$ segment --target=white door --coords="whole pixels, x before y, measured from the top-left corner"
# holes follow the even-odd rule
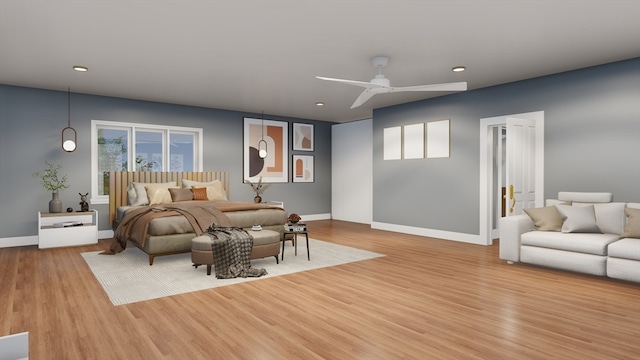
[[[507,207],[506,216],[517,215],[523,213],[522,209],[535,207],[536,195],[535,173],[536,161],[535,120],[511,117],[507,117],[506,125],[507,129],[506,140],[506,184]]]

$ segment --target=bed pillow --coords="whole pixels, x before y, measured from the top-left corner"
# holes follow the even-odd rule
[[[205,187],[211,185],[216,182],[220,182],[220,180],[214,180],[207,182],[200,182],[191,180],[183,179],[182,180],[182,187],[186,189],[189,189],[193,187]]]
[[[627,217],[627,223],[624,232],[619,236],[622,238],[640,238],[640,209],[636,209],[627,207],[625,209],[625,213]]]
[[[149,200],[149,205],[163,204],[172,203],[172,198],[169,189],[170,187],[166,185],[152,184],[154,185],[149,185],[145,186],[146,193]],[[178,189],[176,185],[176,187],[172,187],[170,188]]]
[[[194,201],[195,200],[208,200],[207,193],[207,188],[201,187],[203,188],[193,187],[190,189],[185,189],[192,192]]]
[[[164,185],[168,187],[177,187],[177,182],[173,181],[174,182],[156,183],[149,183],[133,182],[129,183],[127,191],[128,193],[128,197],[129,205],[134,206],[144,205],[148,205],[149,201],[147,193],[145,187],[148,185]]]
[[[594,205],[582,206],[556,205],[557,208],[564,221],[561,231],[564,233],[601,233],[601,231],[597,225],[594,208]]]
[[[168,188],[173,202],[185,201],[189,201],[194,199],[194,195],[193,192],[189,189]]]
[[[562,218],[558,210],[555,206],[545,206],[547,207],[535,208],[527,208],[522,210],[532,219],[537,230],[546,231],[561,231],[562,226],[563,222]]]
[[[215,180],[208,182],[200,182],[189,180],[182,179],[182,184],[183,188],[188,189],[195,187],[201,188],[206,187],[207,189],[207,198],[212,201],[217,200],[227,200],[227,196],[222,183],[220,180]]]

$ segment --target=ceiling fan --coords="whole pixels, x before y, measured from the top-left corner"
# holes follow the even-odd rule
[[[317,76],[316,79],[339,82],[366,88],[351,106],[352,109],[361,105],[375,95],[379,94],[395,92],[418,91],[463,91],[467,90],[467,82],[460,82],[437,84],[400,87],[394,87],[390,86],[390,80],[382,74],[382,68],[388,64],[389,58],[384,56],[377,56],[370,59],[374,67],[378,68],[378,74],[370,82],[366,82]]]

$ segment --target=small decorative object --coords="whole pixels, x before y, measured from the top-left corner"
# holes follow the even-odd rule
[[[69,207],[65,210],[69,213],[73,212],[73,208],[71,207]]]
[[[272,184],[262,184],[262,177],[260,177],[258,182],[254,183],[247,179],[245,182],[250,185],[253,190],[256,194],[254,198],[254,202],[257,203],[261,203],[262,199],[261,194],[268,189],[271,185]]]
[[[293,213],[289,215],[288,219],[287,219],[289,223],[295,224],[299,222],[301,219],[301,218],[298,214],[294,213]]]
[[[83,195],[84,194],[79,193],[81,200],[81,202],[79,203],[81,206],[81,212],[85,212],[89,211],[89,206],[87,200],[88,193]]]
[[[41,172],[34,172],[32,176],[40,179],[44,188],[52,192],[52,199],[49,203],[49,212],[54,213],[58,213],[62,212],[62,204],[59,198],[59,191],[69,188],[67,175],[60,177],[59,170],[63,167],[60,165],[56,165],[45,160],[46,169]]]

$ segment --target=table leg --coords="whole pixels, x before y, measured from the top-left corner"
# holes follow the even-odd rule
[[[286,240],[286,236],[284,237],[283,238],[282,245],[282,249],[281,260],[285,259],[284,258],[285,244]]]
[[[306,239],[307,251],[308,259],[310,262],[310,255],[309,246],[309,242],[308,233],[305,232]]]

